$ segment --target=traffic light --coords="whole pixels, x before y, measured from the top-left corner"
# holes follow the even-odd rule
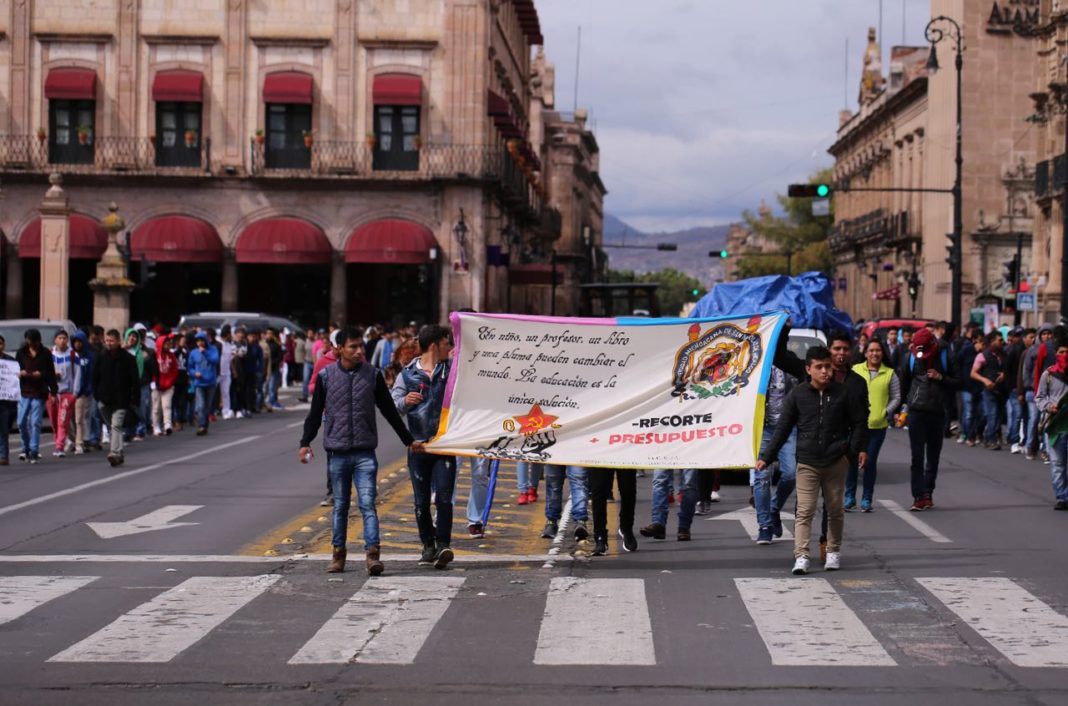
[[[958,248],[954,233],[947,233],[946,236],[945,246],[947,253],[946,263],[952,268],[961,261],[961,254]]]
[[[700,289],[698,288],[694,288],[690,291],[693,297],[698,297],[700,293]]]
[[[713,258],[717,257],[721,259],[727,259],[729,256],[729,252],[725,249],[718,251],[710,251],[708,255]]]
[[[142,288],[146,287],[152,279],[156,277],[156,269],[157,263],[143,258],[139,262],[139,277],[138,286]]]
[[[658,243],[656,247],[657,251],[677,251],[677,243]]]
[[[830,184],[823,183],[817,184],[792,184],[788,185],[788,196],[792,198],[829,198],[832,194],[833,190]]]
[[[1018,262],[1015,255],[1012,260],[1003,263],[1002,278],[1004,282],[1011,286],[1015,286],[1018,268]]]

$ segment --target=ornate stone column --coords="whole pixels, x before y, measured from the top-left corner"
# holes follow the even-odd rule
[[[58,320],[68,319],[69,275],[69,198],[62,188],[62,176],[55,172],[49,177],[50,186],[39,208],[41,216],[40,292],[39,316],[43,319]]]
[[[333,252],[331,265],[330,304],[330,321],[344,325],[348,323],[347,318],[347,266],[345,260],[345,254],[341,252]]]
[[[129,321],[130,311],[130,293],[135,284],[127,277],[125,264],[119,251],[117,241],[118,233],[125,228],[125,221],[118,212],[118,207],[113,201],[109,206],[109,213],[103,220],[103,224],[108,233],[108,244],[104,254],[98,264],[96,277],[88,283],[94,294],[94,323],[101,326],[106,330],[114,328],[123,331]]]

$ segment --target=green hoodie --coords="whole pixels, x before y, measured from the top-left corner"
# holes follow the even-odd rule
[[[141,334],[138,330],[131,327],[125,331],[123,340],[125,344],[131,334],[136,334],[138,342],[131,348],[126,349],[134,356],[138,371],[138,381],[142,380],[144,373],[145,360]]]

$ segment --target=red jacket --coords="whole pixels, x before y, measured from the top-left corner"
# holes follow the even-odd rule
[[[337,359],[332,349],[330,349],[316,361],[313,370],[312,376],[309,382],[309,396],[314,393],[315,385],[320,371],[329,365],[336,363]]]
[[[168,390],[174,387],[179,373],[178,366],[178,360],[174,353],[167,348],[170,336],[157,342],[157,361],[159,370],[159,374],[157,386],[159,390],[164,391]]]

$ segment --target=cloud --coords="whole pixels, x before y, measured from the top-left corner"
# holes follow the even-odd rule
[[[663,230],[739,220],[742,210],[755,208],[762,199],[770,203],[790,183],[832,163],[825,150],[834,140],[838,112],[844,103],[855,104],[868,27],[878,25],[878,0],[763,0],[759,2],[610,0],[537,0],[548,57],[557,66],[557,106],[570,111],[573,103],[577,28],[583,26],[578,107],[588,107],[602,152],[602,176],[609,189],[606,210],[644,229]],[[929,10],[929,0],[884,0],[885,56],[891,44],[902,44],[902,7],[907,11],[906,43],[921,44]],[[845,41],[849,38],[849,81],[845,83]]]

